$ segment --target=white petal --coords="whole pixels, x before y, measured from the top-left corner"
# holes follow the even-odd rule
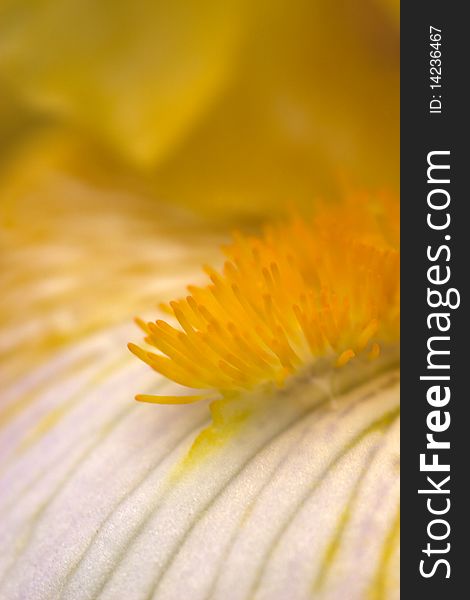
[[[3,531],[0,543],[0,598],[37,600],[105,598],[115,600],[206,598],[234,599],[336,598],[397,597],[395,558],[396,536],[391,535],[396,527],[398,501],[397,438],[398,385],[396,372],[383,375],[331,402],[316,383],[301,387],[296,399],[282,393],[273,398],[271,410],[254,416],[231,440],[179,479],[172,477],[175,466],[184,458],[198,431],[207,424],[209,413],[204,403],[187,406],[156,406],[133,403],[132,394],[171,386],[127,354],[123,343],[134,335],[127,325],[100,333],[57,355],[16,387],[6,390],[12,402],[29,396],[35,400],[3,426],[0,436],[2,463],[0,478]]]

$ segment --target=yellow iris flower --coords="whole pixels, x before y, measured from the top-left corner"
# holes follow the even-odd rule
[[[322,0],[137,1],[7,0],[0,10],[0,219],[0,458],[0,598],[36,600],[102,598],[112,600],[250,599],[391,600],[399,597],[398,360],[398,4],[393,0],[349,0],[340,5]],[[129,353],[126,342],[138,339],[135,314],[147,340],[131,347],[154,371]]]

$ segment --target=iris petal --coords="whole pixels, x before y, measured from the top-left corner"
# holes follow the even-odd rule
[[[35,395],[34,404],[11,420],[1,431],[2,465],[1,481],[3,526],[0,594],[10,599],[159,598],[279,598],[292,597],[345,598],[363,598],[377,590],[387,590],[391,558],[397,542],[392,536],[398,504],[397,440],[398,384],[396,372],[387,372],[333,400],[314,382],[288,399],[282,394],[273,398],[272,411],[256,415],[227,443],[199,465],[175,480],[173,470],[185,457],[197,432],[207,425],[207,407],[202,404],[161,407],[128,403],[136,383],[149,391],[171,392],[171,386],[121,351],[130,328],[121,325],[84,341],[39,367],[18,392]],[[375,597],[396,598],[396,587],[391,591]],[[100,348],[100,360],[89,350]],[[46,377],[52,368],[56,374],[52,380]]]

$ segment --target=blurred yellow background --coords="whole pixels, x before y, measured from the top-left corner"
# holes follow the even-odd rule
[[[234,227],[250,228],[278,216],[292,206],[307,210],[319,197],[334,198],[355,189],[396,194],[399,180],[399,54],[398,3],[394,0],[256,0],[176,0],[169,2],[150,0],[5,0],[0,10],[0,284],[3,294],[0,304],[0,355],[9,359],[8,373],[13,379],[46,351],[97,329],[133,317],[183,289],[206,260],[213,261],[221,239]]]
[[[52,0],[32,1],[6,0],[0,10],[0,123],[2,169],[34,140],[35,152],[54,155],[53,161],[62,165],[66,154],[67,168],[94,174],[132,189],[139,189],[162,203],[189,207],[213,221],[222,218],[250,220],[271,215],[291,203],[307,205],[320,195],[337,196],[345,185],[398,190],[399,131],[399,51],[398,2],[394,0],[345,0],[333,3],[326,0],[224,0],[176,0],[172,2],[145,0]],[[43,151],[37,141],[47,138]]]

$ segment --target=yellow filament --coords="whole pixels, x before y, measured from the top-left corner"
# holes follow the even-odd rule
[[[136,400],[143,402],[151,403],[166,404],[188,404],[196,402],[206,398],[203,396],[157,396],[142,394],[136,395]]]
[[[390,232],[398,232],[396,202],[386,199],[368,205],[353,198],[340,204],[320,206],[313,218],[306,220],[296,217],[286,224],[268,227],[259,238],[236,233],[233,243],[224,248],[227,259],[220,273],[207,265],[204,269],[211,282],[205,287],[188,286],[189,295],[162,307],[180,323],[176,328],[161,320],[146,323],[139,319],[135,320],[145,334],[145,341],[161,353],[149,352],[131,343],[130,350],[159,373],[188,388],[188,395],[159,397],[140,395],[136,398],[145,402],[177,403],[195,402],[209,396],[228,396],[266,384],[284,385],[286,379],[312,364],[320,357],[331,358],[331,364],[341,367],[363,355],[372,360],[379,356],[381,346],[398,341],[399,291],[399,260],[398,241]]]

